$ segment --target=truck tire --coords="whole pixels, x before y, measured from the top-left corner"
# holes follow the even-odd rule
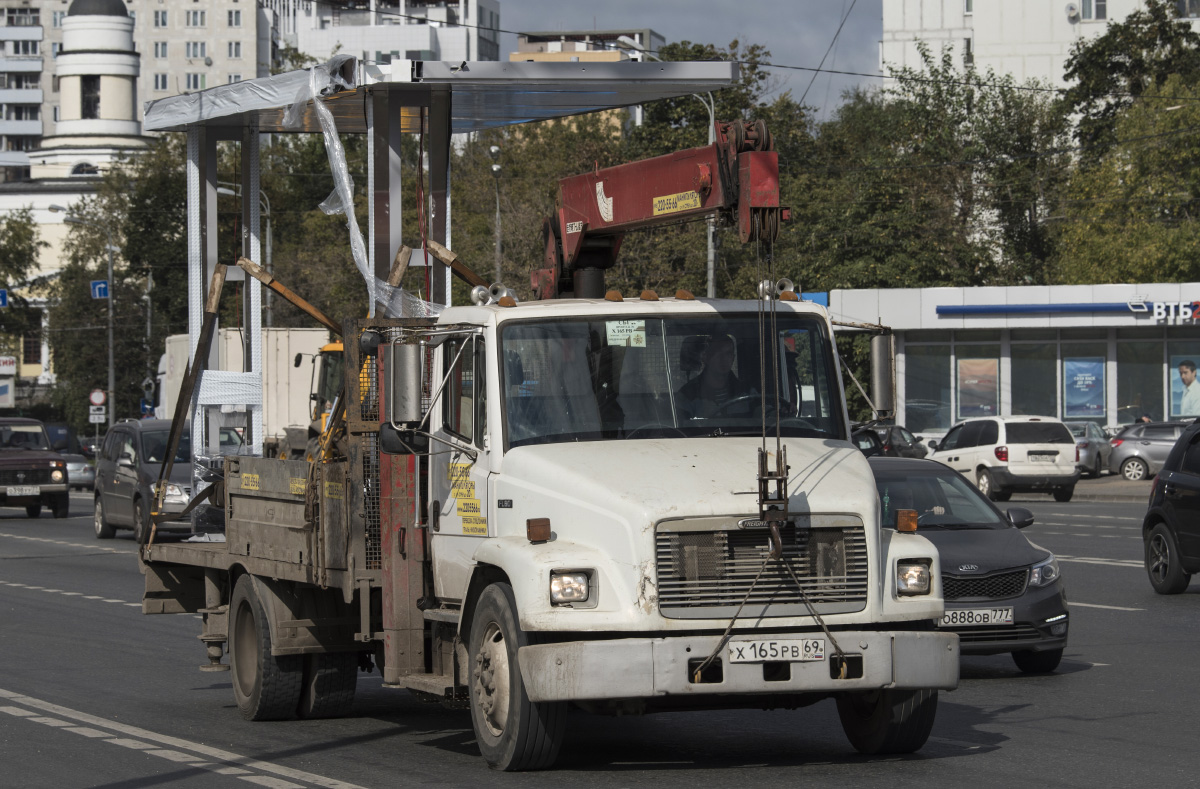
[[[856,750],[865,755],[913,753],[924,745],[932,729],[937,709],[938,692],[931,689],[910,690],[880,689],[881,690],[845,693],[837,698],[837,708],[844,732]]]
[[[133,507],[133,529],[135,542],[139,545],[144,545],[149,540],[151,529],[150,519],[148,510],[145,505],[144,500],[140,497],[135,497],[132,503]]]
[[[37,504],[26,505],[25,509],[28,518],[35,519],[39,517],[42,510],[42,504]]]
[[[115,529],[106,521],[101,500],[98,496],[95,500],[94,517],[94,524],[95,534],[97,539],[112,539],[115,534]]]
[[[54,519],[64,519],[69,517],[70,501],[69,493],[61,493],[54,497],[52,505],[52,511]]]
[[[480,752],[491,768],[507,771],[535,770],[549,768],[556,759],[562,743],[565,728],[566,706],[564,702],[531,702],[526,694],[517,658],[518,647],[530,644],[532,639],[519,626],[513,593],[510,584],[500,582],[487,586],[476,604],[470,632],[468,670],[472,721]]]
[[[236,584],[230,601],[229,646],[232,684],[236,703],[243,717],[250,721],[285,720],[294,717],[300,700],[303,669],[302,655],[276,656],[271,655],[271,636],[265,610],[250,576],[244,574]]]
[[[298,717],[305,719],[334,718],[348,714],[353,705],[358,671],[358,654],[354,652],[308,654],[304,656],[304,673],[297,713]]]

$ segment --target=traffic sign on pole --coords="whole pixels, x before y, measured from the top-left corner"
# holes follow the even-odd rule
[[[0,288],[0,308],[4,308],[8,307],[8,293],[7,289]]]
[[[96,280],[90,282],[91,296],[94,299],[109,299],[109,284],[107,280]]]
[[[89,423],[100,424],[104,424],[107,420],[107,416],[104,414],[97,415],[89,415]]]
[[[89,404],[96,406],[103,406],[106,402],[106,393],[100,389],[93,389],[89,395]]]
[[[107,410],[105,405],[101,405],[99,406],[89,406],[89,415],[106,415]]]

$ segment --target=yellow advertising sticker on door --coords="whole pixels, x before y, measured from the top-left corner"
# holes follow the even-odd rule
[[[242,474],[241,489],[246,490],[259,490],[259,474]]]
[[[470,516],[464,515],[462,519],[463,529],[463,534],[470,536],[487,536],[487,525],[486,518],[479,516]]]
[[[457,506],[456,513],[461,516],[478,516],[482,514],[480,500],[472,498],[470,499],[461,498],[457,500]]]
[[[695,191],[688,191],[671,195],[667,195],[653,198],[653,215],[656,216],[701,208],[701,202],[699,194]]]

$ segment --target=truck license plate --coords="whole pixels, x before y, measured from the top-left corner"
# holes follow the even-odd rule
[[[940,622],[941,627],[954,627],[1000,625],[1013,625],[1013,611],[1011,607],[991,609],[974,609],[946,610]]]
[[[823,661],[825,657],[825,639],[780,639],[776,640],[749,640],[731,641],[728,646],[730,663],[750,663],[774,661],[787,662],[800,662]]]
[[[29,496],[33,496],[40,495],[40,486],[8,486],[6,489],[6,495],[10,497]]]

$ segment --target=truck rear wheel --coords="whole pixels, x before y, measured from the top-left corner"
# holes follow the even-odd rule
[[[924,745],[932,729],[937,709],[938,692],[931,689],[912,690],[882,689],[874,691],[845,693],[837,698],[837,708],[844,732],[856,750],[867,755],[913,753]]]
[[[297,713],[300,718],[311,719],[341,717],[348,714],[353,705],[358,673],[358,654],[354,652],[318,653],[304,656],[304,673]]]
[[[565,730],[566,704],[562,702],[531,702],[526,694],[517,658],[518,647],[530,644],[530,637],[520,628],[512,589],[507,583],[495,583],[486,588],[478,601],[472,622],[469,643],[469,684],[473,727],[481,753],[491,767],[507,771],[533,770],[549,768],[557,758]]]
[[[256,591],[251,576],[243,575],[237,582],[230,602],[229,645],[232,683],[236,702],[243,717],[252,721],[289,719],[295,716],[300,699],[304,665],[302,655],[276,656],[271,655],[271,636],[264,606]]]

